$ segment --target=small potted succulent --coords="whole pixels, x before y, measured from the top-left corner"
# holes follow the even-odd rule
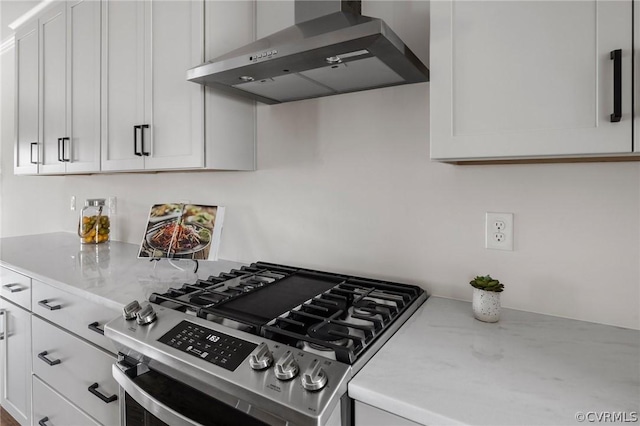
[[[472,305],[475,319],[485,322],[496,322],[499,320],[501,304],[500,303],[500,294],[504,289],[504,285],[497,280],[492,278],[489,274],[485,276],[476,276],[470,283],[474,288],[473,300]]]

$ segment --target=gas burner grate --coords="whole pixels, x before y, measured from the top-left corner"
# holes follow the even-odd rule
[[[284,344],[304,349],[310,348],[322,351],[330,351],[337,361],[353,364],[363,352],[377,340],[379,336],[423,294],[423,290],[415,286],[329,273],[262,262],[258,262],[250,265],[175,288],[161,294],[153,293],[150,298],[151,302],[268,338]]]
[[[415,287],[372,280],[347,279],[326,292],[301,305],[263,327],[263,335],[268,338],[288,344],[294,342],[298,347],[307,346],[315,349],[319,347],[333,351],[336,361],[353,363],[358,357],[397,317],[403,313],[409,302],[416,299],[420,293]],[[314,333],[313,330],[325,328],[331,329],[323,339],[323,333]],[[350,341],[348,345],[340,344],[346,340]]]

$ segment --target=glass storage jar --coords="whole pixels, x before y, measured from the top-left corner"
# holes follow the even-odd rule
[[[109,241],[110,231],[110,225],[109,211],[105,204],[105,199],[87,199],[83,208],[80,213],[78,228],[78,234],[83,244],[97,244]]]

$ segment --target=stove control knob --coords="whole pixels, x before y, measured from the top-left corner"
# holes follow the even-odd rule
[[[262,342],[251,354],[249,360],[250,367],[254,370],[263,370],[269,368],[273,363],[273,357],[266,343]]]
[[[141,307],[138,301],[134,300],[128,304],[123,308],[123,316],[125,320],[132,320],[136,318],[136,314],[140,311]]]
[[[157,317],[155,312],[151,304],[147,303],[137,312],[136,317],[136,322],[140,325],[147,325],[153,323]]]
[[[320,361],[315,358],[311,364],[302,376],[301,380],[303,388],[309,391],[318,391],[325,387],[328,381],[327,376],[323,369],[321,367]]]
[[[275,374],[277,379],[285,381],[290,380],[297,376],[299,371],[299,367],[293,356],[292,351],[288,351],[275,363]]]

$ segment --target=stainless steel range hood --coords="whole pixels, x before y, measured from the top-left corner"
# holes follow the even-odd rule
[[[187,80],[255,99],[263,103],[272,104],[404,84],[429,81],[429,70],[382,20],[360,15],[361,1],[333,0],[296,0],[295,5],[296,24],[283,30],[187,71]]]

